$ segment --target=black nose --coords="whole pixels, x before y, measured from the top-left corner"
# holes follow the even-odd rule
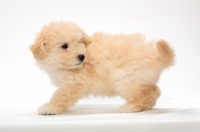
[[[79,54],[78,57],[78,59],[82,62],[84,60],[85,56],[83,54]]]

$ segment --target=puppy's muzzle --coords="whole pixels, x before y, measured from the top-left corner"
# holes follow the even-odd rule
[[[85,55],[81,54],[80,55],[79,53],[78,58],[82,63],[85,57]]]

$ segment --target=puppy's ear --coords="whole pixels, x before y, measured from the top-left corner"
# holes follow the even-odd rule
[[[29,47],[34,56],[35,59],[37,59],[41,60],[45,58],[46,56],[46,51],[45,47],[44,38],[41,32],[37,37],[35,43],[33,44]]]
[[[83,39],[83,40],[86,45],[92,43],[92,38],[86,34],[84,34]]]

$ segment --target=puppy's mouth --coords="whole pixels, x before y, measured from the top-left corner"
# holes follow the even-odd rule
[[[81,65],[83,63],[81,62],[80,62],[75,65]]]

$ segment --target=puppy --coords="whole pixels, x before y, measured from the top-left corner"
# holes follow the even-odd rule
[[[86,97],[91,94],[95,96],[107,96],[111,97],[116,96],[120,96],[126,100],[125,104],[119,108],[119,112],[138,112],[148,110],[156,104],[156,101],[160,95],[160,90],[156,84],[162,71],[174,63],[174,52],[167,42],[163,40],[146,42],[144,36],[140,34],[136,34],[126,35],[122,34],[112,35],[101,33],[96,33],[92,36],[88,36],[83,30],[73,23],[67,22],[57,22],[44,26],[41,32],[37,36],[34,44],[29,47],[33,54],[37,64],[41,70],[45,71],[49,76],[53,84],[58,88],[53,95],[49,102],[38,108],[38,114],[49,115],[60,114],[73,105],[80,99]]]

